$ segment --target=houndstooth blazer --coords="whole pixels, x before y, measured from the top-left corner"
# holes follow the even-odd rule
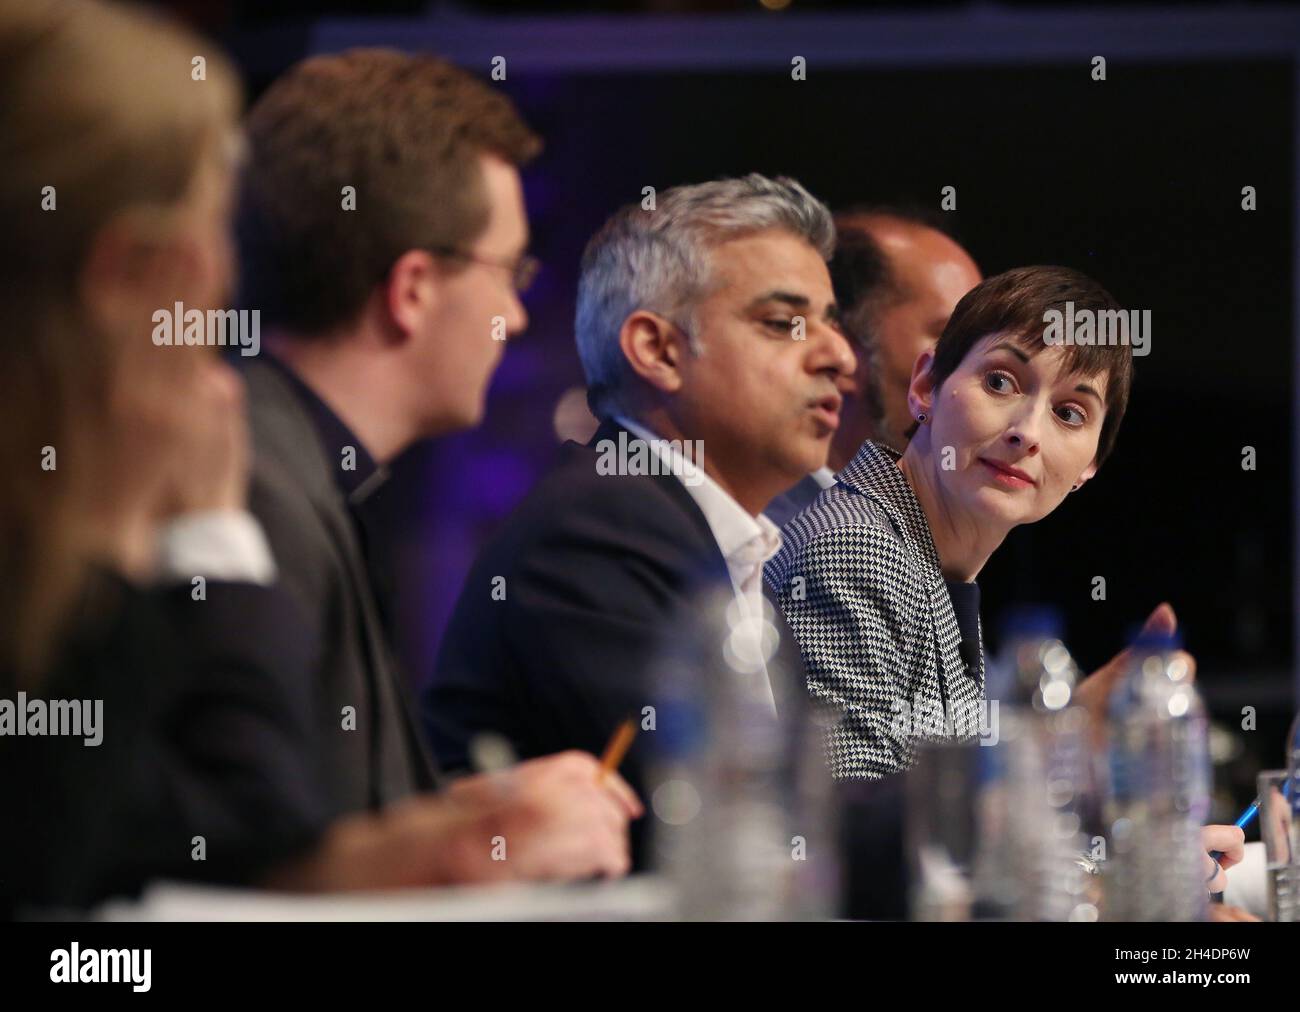
[[[959,654],[959,628],[926,518],[897,461],[897,452],[868,441],[825,491],[783,528],[783,548],[765,567],[765,577],[800,645],[812,697],[830,703],[843,717],[829,735],[827,750],[831,772],[838,779],[876,779],[906,769],[913,761],[913,746],[946,715],[959,714],[958,719],[972,719],[983,698],[983,656],[973,678]]]

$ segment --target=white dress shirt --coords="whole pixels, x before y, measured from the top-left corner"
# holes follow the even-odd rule
[[[623,416],[614,416],[614,420],[635,436],[645,441],[678,479],[703,513],[726,564],[741,615],[746,619],[745,626],[750,632],[750,657],[761,658],[768,652],[761,640],[765,623],[761,621],[766,603],[762,591],[763,564],[777,554],[782,545],[780,529],[765,516],[750,514],[694,461],[688,460],[666,440]],[[768,680],[767,689],[775,712],[775,701]]]

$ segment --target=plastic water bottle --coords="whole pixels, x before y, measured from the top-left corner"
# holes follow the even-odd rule
[[[695,920],[781,920],[832,917],[838,893],[836,831],[831,802],[831,784],[822,737],[810,720],[813,710],[777,715],[774,699],[807,699],[806,688],[790,695],[779,683],[791,676],[779,665],[777,630],[767,603],[761,615],[747,615],[728,590],[704,597],[655,669],[656,726],[650,738],[653,761],[650,779],[650,804],[655,864],[675,888],[681,918]]]
[[[1059,612],[1050,608],[1020,608],[1010,614],[1004,628],[1004,648],[997,662],[998,675],[993,687],[1003,698],[989,698],[990,714],[998,713],[996,744],[980,749],[983,773],[979,797],[980,843],[974,871],[976,917],[1050,921],[1095,920],[1098,914],[1080,858],[1086,848],[1082,815],[1089,779],[1085,713],[1072,702],[1079,671],[1061,639],[1062,624]]]
[[[1128,670],[1110,698],[1109,788],[1106,806],[1109,851],[1104,869],[1105,897],[1103,919],[1118,921],[1188,921],[1205,919],[1208,896],[1205,853],[1200,834],[1209,812],[1210,776],[1206,714],[1187,663],[1176,655],[1181,645],[1176,635],[1142,633],[1134,645]]]
[[[973,872],[979,842],[978,809],[983,768],[983,749],[971,741],[924,742],[917,748],[914,765],[904,773],[905,807],[904,839],[909,868],[909,914],[916,921],[970,921],[974,916]]]
[[[1286,775],[1280,796],[1274,795],[1261,810],[1261,838],[1265,841],[1266,869],[1270,919],[1279,922],[1300,922],[1300,713],[1288,732],[1285,765]],[[1268,774],[1261,774],[1261,802],[1265,801],[1262,784]]]

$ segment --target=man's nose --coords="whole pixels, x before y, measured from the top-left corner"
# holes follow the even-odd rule
[[[514,337],[520,335],[526,330],[529,323],[529,317],[526,309],[517,293],[512,296],[512,304],[510,313],[506,318],[506,329],[509,337]]]
[[[818,327],[819,336],[816,356],[813,364],[816,371],[831,371],[837,376],[837,387],[841,378],[852,377],[857,368],[857,358],[848,338],[835,327],[822,322]]]

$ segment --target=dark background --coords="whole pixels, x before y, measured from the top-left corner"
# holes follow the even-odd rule
[[[573,37],[609,38],[608,19],[582,20],[595,4],[470,4],[452,11],[471,18],[438,47],[440,8],[422,19],[425,4],[327,4],[317,8],[330,19],[284,5],[190,4],[187,13],[227,43],[244,67],[254,96],[276,72],[309,52],[379,38],[441,52],[486,76],[490,58],[466,59],[467,31],[474,54],[504,52],[511,64],[503,87],[546,141],[545,153],[525,174],[534,246],[546,269],[528,300],[531,329],[509,347],[480,430],[417,447],[403,457],[378,501],[397,552],[401,642],[414,682],[427,677],[443,624],[476,550],[545,468],[558,443],[553,418],[557,401],[583,381],[572,339],[573,294],[582,244],[613,209],[655,188],[754,171],[795,176],[834,208],[862,201],[912,201],[938,206],[941,186],[958,189],[954,229],[987,275],[1030,263],[1061,263],[1092,273],[1128,307],[1152,310],[1152,354],[1136,360],[1137,380],[1114,455],[1093,482],[1040,524],[1015,531],[981,576],[985,630],[995,647],[998,615],[1013,601],[1050,602],[1065,609],[1071,650],[1087,671],[1107,660],[1158,601],[1175,605],[1211,711],[1231,734],[1218,736],[1225,810],[1253,796],[1253,772],[1281,763],[1283,733],[1293,709],[1293,224],[1295,220],[1296,59],[1265,44],[1226,54],[1205,6],[1153,10],[1149,22],[1190,41],[1143,55],[1132,20],[1108,49],[1104,19],[1074,51],[1053,38],[1076,30],[1075,8],[1038,9],[1042,56],[1017,54],[993,31],[986,48],[965,39],[961,55],[880,55],[869,16],[827,24],[827,33],[861,31],[866,55],[822,64],[810,54],[807,81],[791,81],[788,59],[752,62],[724,50],[685,62],[672,59],[673,44],[696,45],[688,8],[736,17],[736,46],[771,44],[773,18],[796,30],[805,11],[843,13],[849,4],[799,3],[775,15],[743,3],[614,4],[629,35],[652,30],[663,67],[641,52],[631,67],[547,50],[529,54],[493,46],[519,37],[513,15],[552,21]],[[927,17],[961,23],[968,6],[947,3],[922,10],[916,49],[925,50]],[[1109,52],[1106,81],[1091,80],[1091,54]],[[1258,730],[1240,732],[1244,706],[1258,709]],[[1258,211],[1240,209],[1245,185],[1256,187]],[[1106,601],[1091,599],[1094,576],[1106,579]],[[1257,470],[1242,471],[1245,446],[1256,448]]]

